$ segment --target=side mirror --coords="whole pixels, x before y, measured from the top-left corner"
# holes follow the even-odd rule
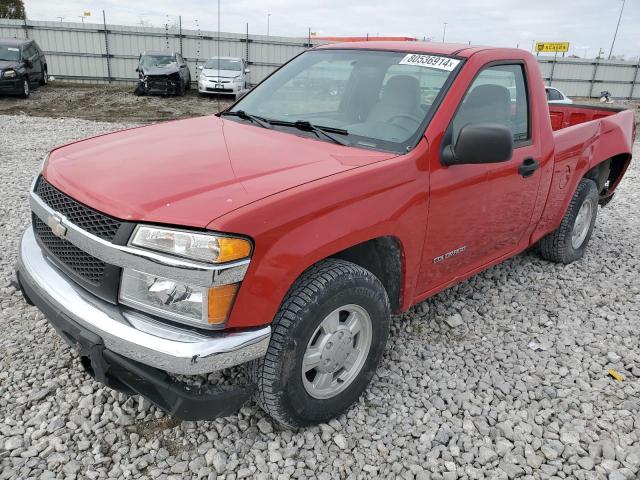
[[[136,67],[135,71],[139,73],[140,72],[140,68],[138,67]]]
[[[484,123],[467,125],[460,130],[456,143],[445,147],[442,152],[441,161],[443,165],[497,163],[510,160],[513,152],[513,135],[511,130],[504,125],[493,123]]]
[[[203,70],[204,66],[200,65],[198,67],[199,70]]]
[[[29,68],[33,68],[33,62],[31,60],[27,59],[25,59],[24,62],[26,67]]]
[[[246,74],[250,73],[251,70],[247,68],[247,69],[244,70],[245,75]]]

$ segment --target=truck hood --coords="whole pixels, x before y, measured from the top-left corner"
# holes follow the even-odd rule
[[[69,144],[52,151],[43,173],[49,182],[74,199],[108,215],[125,220],[180,225],[203,228],[213,220],[231,211],[276,193],[325,177],[396,156],[395,154],[348,147],[211,116],[169,122],[110,133]]]

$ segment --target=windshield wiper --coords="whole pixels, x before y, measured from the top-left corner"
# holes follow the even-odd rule
[[[272,125],[288,126],[296,128],[300,130],[313,132],[319,137],[323,137],[343,146],[349,146],[352,144],[331,134],[332,133],[336,133],[342,135],[349,135],[349,131],[342,129],[333,127],[316,125],[312,124],[308,121],[300,120],[293,122],[278,120],[269,120]]]
[[[236,116],[242,119],[251,121],[264,128],[271,129],[272,127],[270,123],[266,120],[248,113],[243,110],[239,110],[235,111],[224,111],[219,114],[221,116]]]

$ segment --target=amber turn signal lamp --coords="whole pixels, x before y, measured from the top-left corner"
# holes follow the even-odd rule
[[[219,251],[217,259],[217,263],[222,263],[245,258],[249,256],[251,252],[251,245],[249,241],[240,238],[224,237],[220,237],[217,239]]]
[[[227,320],[231,310],[240,284],[234,284],[224,285],[210,288],[208,292],[208,323],[212,325],[218,325],[222,324]]]

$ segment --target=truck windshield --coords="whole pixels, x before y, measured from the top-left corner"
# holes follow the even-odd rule
[[[241,71],[241,59],[227,59],[219,58],[221,59],[214,58],[210,58],[206,63],[204,67],[206,69],[215,69],[231,71]]]
[[[5,61],[18,61],[20,58],[20,52],[18,47],[13,47],[4,45],[0,45],[0,60]]]
[[[449,57],[388,51],[327,49],[308,51],[296,58],[259,85],[232,108],[229,112],[242,112],[262,119],[282,129],[311,124],[346,140],[349,145],[390,151],[403,152],[417,143],[429,113],[450,76],[457,70],[460,60]],[[242,119],[241,114],[229,118]]]

